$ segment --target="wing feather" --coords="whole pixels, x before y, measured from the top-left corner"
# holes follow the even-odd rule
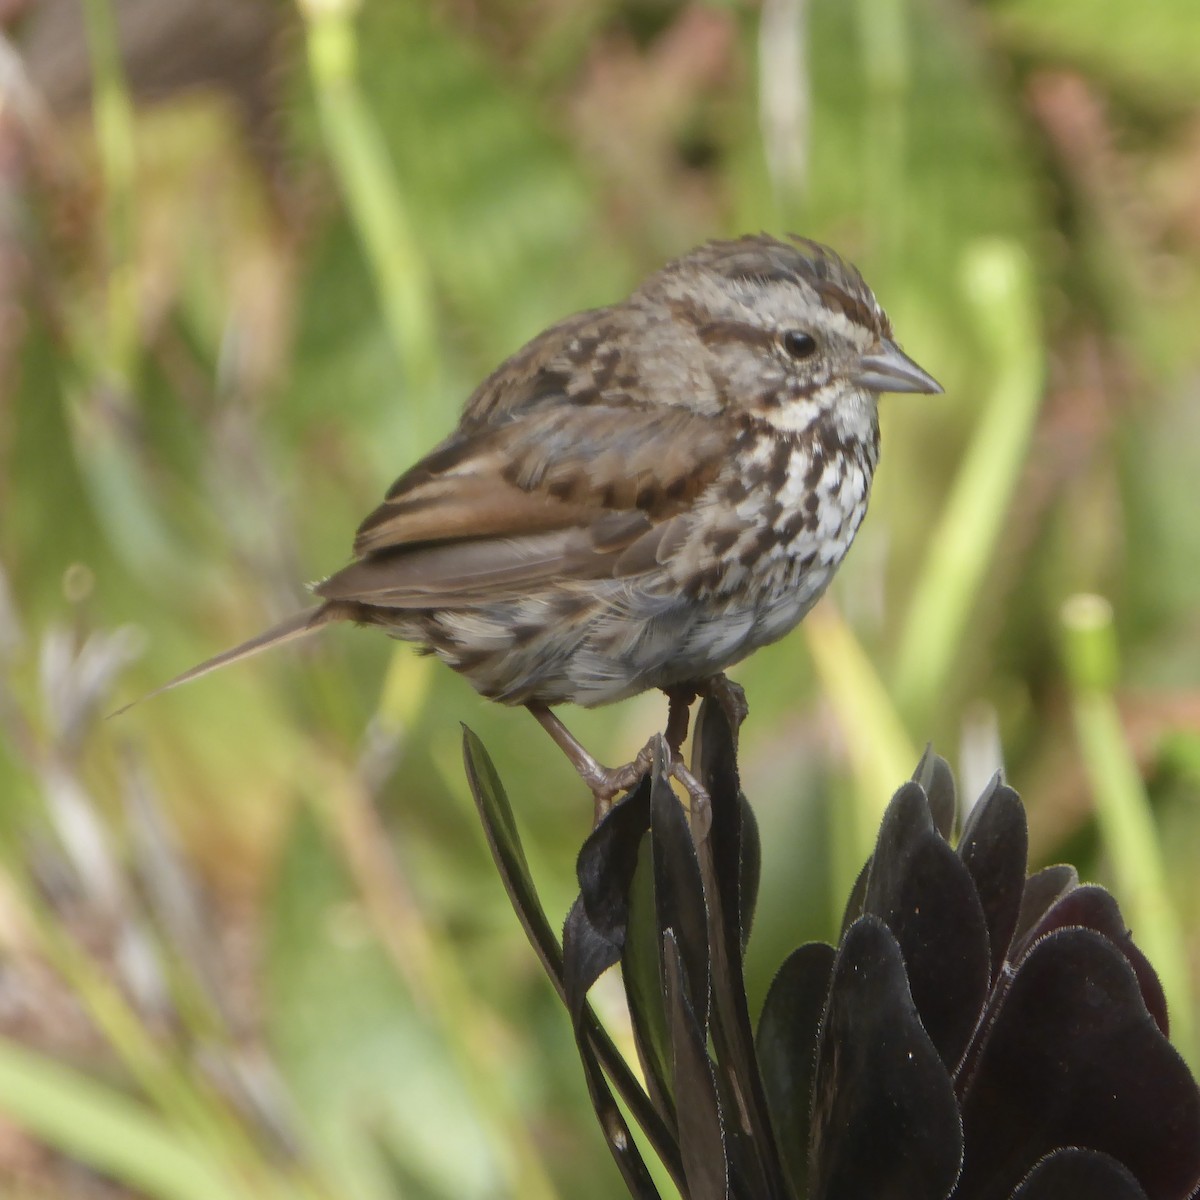
[[[408,545],[487,536],[508,536],[518,532],[550,532],[588,521],[593,509],[586,505],[566,503],[545,494],[526,492],[490,475],[436,479],[379,506],[360,526],[354,544],[355,554],[364,556]]]
[[[638,404],[619,387],[607,392],[572,357],[581,340],[595,336],[594,325],[606,317],[603,311],[546,332],[540,358],[550,364],[534,371],[511,360],[477,391],[458,430],[393,484],[382,504],[360,525],[354,547],[358,560],[316,587],[325,599],[404,609],[473,605],[548,583],[643,573],[658,566],[663,545],[677,542],[691,502],[719,473],[733,432],[721,419],[680,406]]]
[[[519,594],[543,579],[560,574],[571,555],[570,544],[577,531],[561,531],[514,538],[480,538],[363,557],[316,587],[317,594],[328,600],[347,600],[385,608],[416,609],[476,603],[499,596]]]

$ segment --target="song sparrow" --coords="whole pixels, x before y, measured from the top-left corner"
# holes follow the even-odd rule
[[[659,687],[673,697],[669,737],[675,752],[686,733],[687,703],[732,664],[792,630],[826,588],[862,521],[879,452],[878,393],[941,391],[939,384],[898,349],[887,317],[856,269],[816,242],[759,235],[705,244],[661,269],[619,304],[570,316],[533,339],[478,386],[453,434],[399,478],[357,531],[354,562],[314,588],[322,603],[181,676],[171,686],[338,619],[377,626],[436,655],[492,700],[528,706],[562,746],[601,801],[637,777],[636,764],[612,772],[597,765],[549,710],[562,702],[596,706]]]

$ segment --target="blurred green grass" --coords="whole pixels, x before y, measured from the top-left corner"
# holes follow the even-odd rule
[[[98,82],[95,114],[73,101],[33,10],[13,33],[29,73],[6,73],[0,123],[0,881],[0,1131],[0,1177],[16,1195],[93,1195],[62,1154],[143,1195],[190,1195],[186,1163],[203,1162],[229,1194],[296,1196],[610,1196],[616,1180],[592,1121],[570,1036],[495,880],[460,771],[459,721],[477,730],[507,783],[547,905],[565,912],[590,808],[570,770],[524,714],[486,705],[459,679],[365,632],[342,630],[147,703],[111,723],[102,714],[303,602],[303,583],[343,564],[353,528],[390,481],[450,426],[469,391],[500,359],[561,314],[611,300],[668,257],[707,237],[766,228],[829,240],[864,269],[909,351],[944,383],[945,397],[888,399],[873,509],[823,613],[736,671],[751,699],[743,766],[768,851],[749,969],[757,997],[786,949],[829,932],[885,802],[928,739],[958,762],[968,796],[1000,760],[1030,809],[1035,864],[1069,857],[1117,893],[1169,984],[1181,1049],[1192,1058],[1200,947],[1200,521],[1197,516],[1200,271],[1200,94],[1179,61],[1198,34],[1190,0],[1157,0],[1142,12],[1109,4],[1106,37],[1082,3],[812,3],[799,90],[759,53],[759,13],[752,6],[687,3],[408,3],[212,6],[211,25],[246,51],[219,58],[181,17],[135,39],[125,6],[90,0],[73,33]],[[1120,670],[1080,680],[1061,656],[1060,608],[1076,592],[1109,597]],[[617,762],[666,718],[661,697],[568,718],[599,757]],[[761,114],[779,100],[807,104],[782,143]],[[1136,923],[1168,905],[1175,936]],[[771,9],[785,31],[802,6],[778,0]],[[1114,810],[1151,839],[1129,847]]]

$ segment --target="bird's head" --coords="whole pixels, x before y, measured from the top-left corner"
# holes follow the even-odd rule
[[[874,425],[876,398],[882,392],[941,392],[937,382],[898,348],[888,318],[857,269],[817,242],[796,238],[787,243],[765,235],[707,243],[660,270],[635,293],[635,302],[666,310],[681,324],[707,375],[717,382],[723,405],[742,409],[783,431],[800,432],[821,418],[831,417],[849,428]]]

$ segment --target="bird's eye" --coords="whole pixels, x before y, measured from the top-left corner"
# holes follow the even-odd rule
[[[786,353],[791,357],[797,360],[807,359],[815,353],[817,346],[815,338],[807,332],[795,330],[789,330],[782,335],[781,344]]]

